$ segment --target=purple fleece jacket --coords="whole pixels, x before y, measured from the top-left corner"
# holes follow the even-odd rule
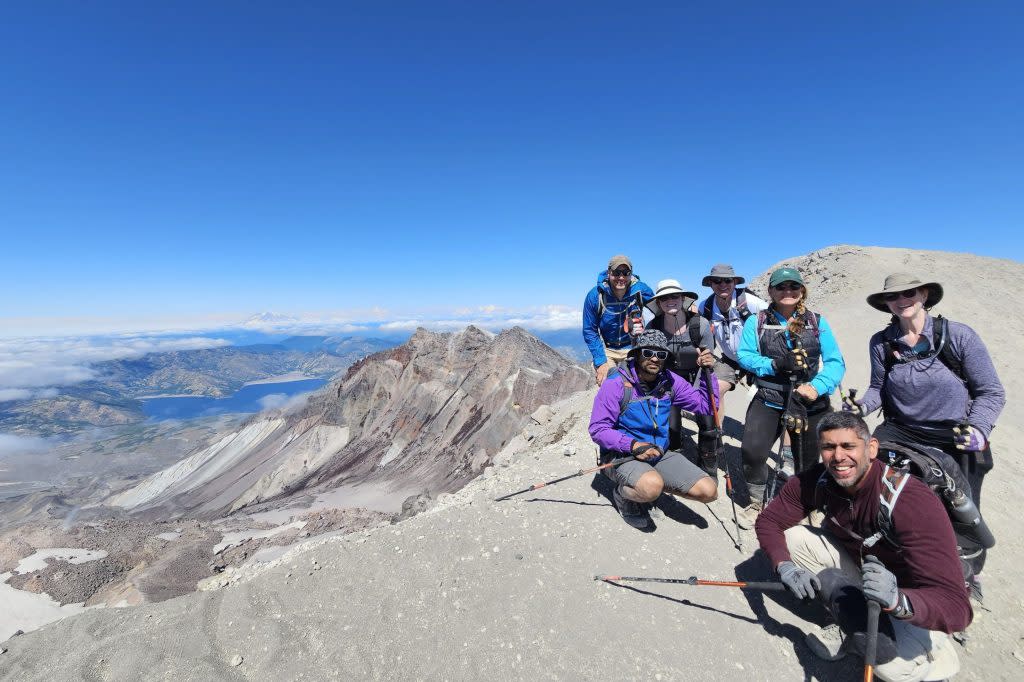
[[[829,477],[821,490],[816,493],[817,484],[824,471],[824,465],[820,464],[789,479],[777,497],[769,503],[758,517],[755,527],[759,543],[774,568],[791,558],[784,536],[785,530],[801,522],[811,511],[827,500],[828,514],[822,528],[859,564],[863,554],[874,554],[896,577],[899,589],[908,596],[915,614],[908,621],[925,629],[951,633],[965,629],[972,619],[972,613],[962,573],[952,526],[939,498],[917,478],[910,477],[897,500],[891,519],[893,530],[900,547],[899,551],[883,539],[870,548],[862,548],[862,540],[878,531],[877,519],[882,481],[883,464],[876,460],[868,471],[866,484],[850,496]]]

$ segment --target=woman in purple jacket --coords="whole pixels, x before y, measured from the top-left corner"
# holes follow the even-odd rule
[[[892,316],[890,324],[872,336],[869,345],[871,364],[870,386],[861,400],[845,405],[843,409],[859,408],[866,414],[882,408],[884,421],[872,434],[880,441],[925,445],[937,448],[950,455],[968,478],[974,503],[980,508],[981,489],[984,476],[994,467],[989,439],[997,418],[1005,403],[1005,393],[986,348],[978,334],[965,324],[931,316],[928,311],[943,298],[943,287],[937,282],[923,282],[912,274],[896,273],[887,277],[881,290],[866,297],[869,305]],[[981,599],[980,575],[984,563],[985,550],[978,548],[964,556],[974,575],[967,577],[974,597]]]

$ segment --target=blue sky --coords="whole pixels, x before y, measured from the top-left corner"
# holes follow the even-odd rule
[[[1024,53],[1019,46],[1024,6],[1015,2],[865,2],[633,3],[585,2],[276,3],[30,3],[5,8],[0,28],[0,60],[4,91],[0,115],[0,325],[3,334],[210,325],[268,309],[291,315],[375,308],[378,318],[452,315],[482,306],[565,314],[577,308],[611,253],[627,252],[646,281],[672,276],[693,288],[714,261],[732,261],[748,278],[784,258],[839,243],[966,251],[1021,260],[1024,187]]]

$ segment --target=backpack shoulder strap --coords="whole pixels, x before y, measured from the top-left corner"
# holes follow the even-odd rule
[[[631,401],[633,396],[633,384],[627,379],[625,374],[621,369],[621,364],[610,370],[605,380],[613,378],[615,376],[619,376],[623,385],[623,391],[619,405],[619,415],[622,415]]]
[[[599,300],[598,311],[598,318],[602,318],[606,309],[606,305],[604,292],[602,288],[598,285],[598,296]]]
[[[963,371],[963,367],[961,359],[957,357],[948,339],[948,321],[939,314],[933,321],[933,332],[932,343],[936,353],[943,364],[959,378],[966,383],[966,378]]]
[[[910,478],[909,470],[904,466],[897,466],[886,464],[883,470],[882,477],[882,486],[879,496],[879,507],[876,519],[879,530],[874,534],[863,541],[863,545],[869,548],[875,545],[879,540],[883,539],[898,547],[897,540],[893,528],[892,515],[899,496]]]
[[[701,316],[708,320],[709,322],[713,321],[713,315],[714,295],[710,295],[702,307],[701,312]]]
[[[737,296],[736,301],[736,309],[740,319],[741,323],[745,323],[746,319],[752,314],[748,307],[745,294],[745,289],[737,289],[736,292]]]
[[[821,314],[807,311],[805,313],[805,329],[809,329],[813,330],[816,339],[820,337],[820,324]]]
[[[695,349],[700,348],[702,341],[702,337],[701,324],[704,318],[700,315],[692,314],[687,324],[689,336],[692,345]]]

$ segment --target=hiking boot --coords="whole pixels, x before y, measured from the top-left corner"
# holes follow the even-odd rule
[[[619,487],[616,487],[613,492],[613,500],[616,508],[626,523],[632,527],[641,530],[646,529],[651,523],[651,519],[647,511],[647,506],[627,499],[620,493]]]
[[[757,518],[763,507],[762,503],[759,501],[752,501],[751,504],[737,512],[737,523],[740,528],[746,530],[753,529]]]
[[[805,638],[805,643],[818,658],[831,662],[840,660],[846,656],[846,638],[838,624],[831,624],[820,629],[816,632],[806,633]]]
[[[700,456],[700,468],[709,476],[713,479],[717,480],[718,474],[718,458],[717,453],[711,452],[713,453],[702,453]]]

